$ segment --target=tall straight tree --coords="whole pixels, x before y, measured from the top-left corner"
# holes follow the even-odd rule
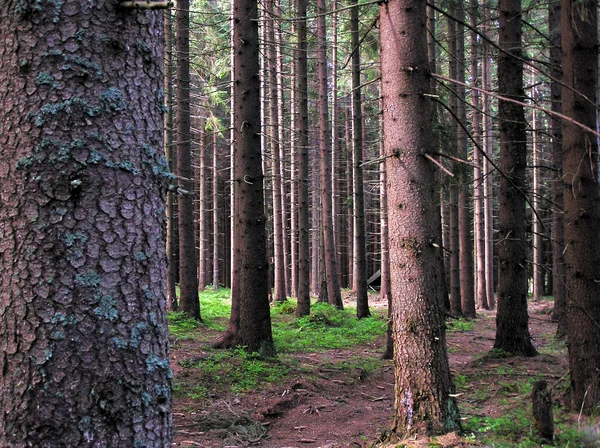
[[[166,317],[166,264],[163,226],[168,168],[164,160],[162,102],[153,94],[163,87],[163,12],[126,9],[112,1],[96,0],[90,3],[66,0],[58,6],[48,3],[0,3],[0,210],[0,447],[171,446],[171,400]]]
[[[567,297],[567,335],[573,408],[589,414],[596,410],[600,400],[600,288],[600,233],[597,226],[600,221],[600,199],[597,137],[571,122],[563,121],[563,163],[565,262]],[[596,129],[596,100],[598,69],[597,2],[589,0],[583,1],[563,0],[561,14],[563,61],[563,113],[591,129]]]
[[[367,276],[366,236],[363,173],[363,123],[361,85],[360,50],[360,44],[358,10],[358,0],[351,0],[350,21],[352,56],[352,145],[353,153],[352,157],[353,175],[353,205],[354,227],[354,283],[356,287],[357,301],[357,315],[358,319],[370,316],[368,301]]]
[[[297,171],[298,180],[297,184],[298,200],[298,269],[297,293],[298,304],[296,314],[299,318],[310,313],[310,257],[309,190],[308,186],[309,178],[309,166],[308,148],[309,144],[308,131],[308,94],[307,83],[308,79],[307,68],[307,28],[306,23],[307,5],[306,0],[296,0],[296,11],[298,18],[296,22],[298,44],[295,63],[296,67],[296,76],[295,80],[297,107],[297,118],[296,127],[298,136],[297,147]]]
[[[239,292],[239,315],[230,317],[238,326],[234,345],[244,346],[249,351],[269,355],[274,354],[269,305],[268,272],[263,184],[264,180],[261,157],[261,122],[260,109],[258,9],[256,0],[233,0],[233,86],[235,123],[240,123],[234,129],[236,145],[233,179],[236,215],[234,217],[234,257],[237,257]]]
[[[380,5],[381,66],[385,152],[388,181],[388,203],[390,266],[391,277],[395,372],[395,413],[392,431],[402,438],[415,433],[442,433],[460,428],[460,421],[456,404],[451,396],[452,385],[446,347],[443,274],[436,245],[441,246],[441,229],[439,220],[430,218],[436,215],[436,188],[433,182],[434,168],[424,155],[432,148],[430,99],[423,94],[429,92],[429,72],[426,33],[426,3],[420,0],[391,0]]]
[[[195,244],[193,196],[193,172],[191,160],[190,79],[189,26],[190,22],[189,18],[190,0],[177,0],[176,25],[176,43],[177,65],[176,75],[177,91],[177,114],[176,118],[177,126],[177,170],[179,187],[182,193],[178,197],[179,253],[180,309],[192,318],[200,320],[200,311],[198,293],[196,252]]]
[[[499,191],[500,201],[498,254],[499,260],[498,307],[496,319],[496,333],[494,347],[510,353],[526,356],[535,356],[537,352],[532,343],[528,326],[527,295],[528,291],[526,261],[526,222],[525,173],[527,161],[527,147],[526,126],[523,106],[512,102],[499,100],[500,136],[500,168],[504,174],[501,178]],[[524,100],[521,30],[521,0],[499,0],[499,44],[502,49],[498,57],[498,86],[502,95],[519,101]]]
[[[318,61],[319,117],[319,146],[321,170],[320,176],[321,200],[321,222],[323,237],[325,272],[327,288],[327,294],[329,303],[341,309],[343,305],[339,283],[333,227],[331,188],[331,178],[332,174],[330,140],[329,135],[328,90],[327,34],[326,21],[326,0],[318,0],[317,5],[318,19],[317,17]]]

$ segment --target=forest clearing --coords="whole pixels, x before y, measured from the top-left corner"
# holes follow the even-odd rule
[[[206,327],[176,314],[171,315],[171,363],[174,374],[174,447],[233,447],[254,446],[278,448],[289,447],[368,447],[373,445],[384,430],[391,426],[394,406],[392,361],[380,359],[385,347],[386,304],[371,293],[370,302],[374,317],[357,321],[350,311],[342,312],[321,304],[300,325],[293,315],[294,301],[272,307],[275,343],[280,352],[276,359],[269,361],[245,355],[243,351],[223,351],[210,349],[210,343],[224,326],[229,290],[223,289],[219,292],[201,292]],[[408,440],[406,446],[469,447],[474,446],[512,447],[542,447],[534,429],[530,398],[532,382],[545,379],[552,391],[555,423],[555,447],[595,447],[600,443],[600,421],[598,417],[588,418],[566,411],[560,403],[568,384],[565,342],[555,340],[556,324],[551,321],[552,301],[530,302],[530,327],[539,355],[535,357],[503,357],[501,352],[492,351],[494,336],[494,311],[480,310],[475,320],[448,320],[448,350],[463,426],[463,435],[454,433],[429,440]],[[346,307],[356,306],[350,291],[343,296]]]

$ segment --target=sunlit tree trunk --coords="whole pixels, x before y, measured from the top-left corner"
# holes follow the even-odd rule
[[[434,166],[422,155],[432,147],[430,100],[422,94],[429,91],[429,72],[426,41],[426,4],[419,0],[391,0],[380,5],[381,63],[385,153],[388,178],[388,211],[390,231],[390,261],[393,308],[395,376],[395,413],[392,431],[401,438],[414,434],[442,433],[459,429],[460,423],[457,406],[450,395],[452,387],[446,350],[442,275],[436,247],[441,243],[440,220],[430,218],[436,215],[436,186],[431,180],[435,175]]]

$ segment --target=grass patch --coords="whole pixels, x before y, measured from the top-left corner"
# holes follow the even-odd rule
[[[297,319],[292,316],[284,314],[275,307],[272,323],[276,349],[278,353],[292,353],[313,352],[334,349],[350,348],[356,345],[372,342],[378,337],[386,333],[387,320],[380,316],[375,316],[358,320],[355,316],[355,310],[351,309],[340,310],[328,304],[318,303],[312,306],[310,315]]]
[[[475,323],[473,320],[467,320],[463,318],[457,319],[451,319],[446,322],[446,327],[448,332],[469,332],[473,330]]]

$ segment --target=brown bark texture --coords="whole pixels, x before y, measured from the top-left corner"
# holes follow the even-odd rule
[[[500,137],[500,169],[504,174],[500,179],[499,199],[500,203],[498,256],[499,260],[498,307],[496,319],[496,334],[494,348],[501,349],[509,353],[532,357],[538,353],[532,343],[528,328],[526,246],[526,219],[525,178],[527,147],[526,126],[523,107],[506,101],[499,101]],[[502,95],[522,101],[524,97],[523,82],[523,63],[514,57],[522,57],[521,30],[521,0],[499,0],[499,44],[507,52],[500,52],[498,59],[498,86]]]
[[[600,403],[600,291],[598,283],[600,279],[600,234],[598,230],[600,219],[600,192],[598,178],[598,149],[596,137],[571,123],[563,121],[563,162],[565,259],[567,334],[573,408],[590,415]],[[596,95],[598,71],[597,6],[596,1],[562,1],[562,16],[563,80],[567,87],[562,87],[563,113],[581,123],[594,129],[596,124]]]
[[[392,0],[380,5],[382,79],[384,139],[388,180],[388,210],[394,346],[394,355],[396,374],[395,413],[392,431],[400,437],[417,433],[437,434],[459,429],[460,425],[457,406],[450,395],[452,386],[446,349],[443,286],[438,251],[434,245],[441,245],[440,221],[430,218],[436,214],[434,167],[423,155],[431,146],[430,102],[423,94],[429,92],[429,74],[426,40],[426,4],[417,0]]]
[[[163,99],[156,95],[163,87],[163,12],[120,9],[117,3],[100,0],[90,3],[67,0],[63,2],[1,2],[0,7],[0,277],[0,447],[167,447],[171,445],[171,400],[166,317],[166,269],[164,228],[166,180],[170,175],[163,153]]]
[[[238,257],[239,269],[239,313],[236,345],[244,346],[249,352],[258,352],[265,355],[274,355],[269,305],[268,270],[263,189],[264,177],[262,169],[260,132],[261,128],[260,105],[258,23],[258,10],[256,0],[234,0],[233,8],[234,78],[235,114],[236,130],[236,142],[234,179],[234,199],[236,203],[234,234],[237,249],[233,255]]]

